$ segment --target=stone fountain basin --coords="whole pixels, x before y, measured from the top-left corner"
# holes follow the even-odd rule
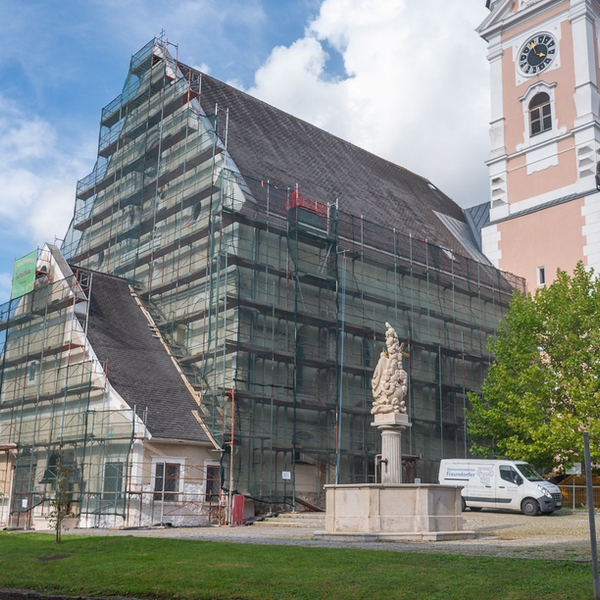
[[[326,523],[325,532],[315,532],[315,539],[347,541],[402,541],[406,540],[435,541],[474,538],[474,532],[463,530],[461,491],[462,487],[434,484],[354,484],[350,485],[326,485]]]

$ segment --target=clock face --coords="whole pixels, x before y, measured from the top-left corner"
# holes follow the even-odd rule
[[[522,72],[527,75],[532,75],[541,73],[550,65],[556,54],[557,47],[554,39],[551,35],[544,33],[533,36],[523,47],[519,56],[519,66]]]

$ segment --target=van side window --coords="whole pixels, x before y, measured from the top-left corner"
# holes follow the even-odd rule
[[[499,467],[501,479],[511,483],[516,484],[517,482],[518,474],[515,469],[509,466],[501,466]]]

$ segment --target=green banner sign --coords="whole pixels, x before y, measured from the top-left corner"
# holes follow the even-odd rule
[[[29,254],[19,259],[15,260],[14,267],[12,285],[11,299],[18,298],[34,290],[35,270],[37,258],[37,249]]]

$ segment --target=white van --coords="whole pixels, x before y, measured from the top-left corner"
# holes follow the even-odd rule
[[[463,486],[462,493],[462,510],[468,507],[475,512],[485,508],[499,508],[520,511],[525,515],[534,516],[541,512],[548,515],[562,507],[562,497],[559,487],[542,479],[528,463],[522,461],[470,459],[445,459],[440,462],[439,479],[440,484]]]

